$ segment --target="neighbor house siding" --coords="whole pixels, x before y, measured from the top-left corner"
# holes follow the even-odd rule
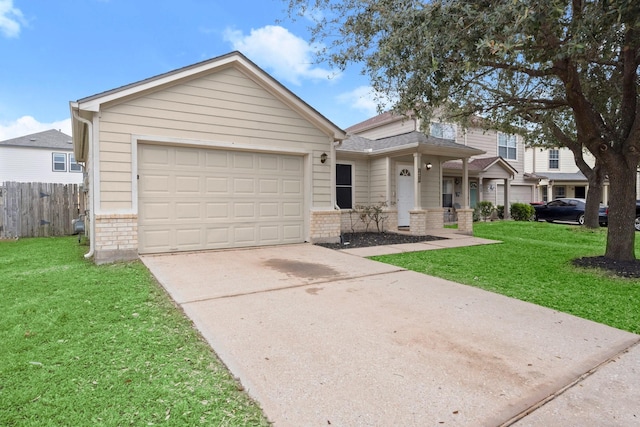
[[[69,172],[69,156],[74,153],[70,150],[43,148],[18,147],[10,146],[0,146],[0,184],[5,181],[22,182],[36,182],[51,183],[74,184],[81,184],[83,180],[83,176],[82,172]],[[53,171],[52,157],[53,153],[64,153],[66,161],[65,171]]]
[[[331,208],[330,167],[317,161],[316,157],[328,150],[330,138],[305,119],[236,68],[230,67],[210,75],[202,76],[161,90],[125,100],[115,105],[104,105],[99,124],[100,147],[101,211],[106,212],[129,210],[133,208],[132,191],[132,136],[148,136],[151,143],[154,137],[175,139],[177,143],[197,145],[204,143],[238,144],[258,150],[293,151],[314,156],[311,174],[314,181],[313,206]]]

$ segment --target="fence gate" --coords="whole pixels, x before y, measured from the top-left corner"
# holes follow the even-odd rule
[[[0,188],[0,238],[60,236],[73,234],[72,219],[77,218],[80,212],[79,184],[26,183],[6,182]]]

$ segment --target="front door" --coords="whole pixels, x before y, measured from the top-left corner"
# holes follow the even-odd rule
[[[477,204],[478,198],[478,183],[476,182],[471,182],[470,185],[470,206],[471,208],[475,208]]]
[[[398,164],[396,176],[397,188],[397,199],[398,221],[398,227],[410,226],[410,216],[409,211],[414,208],[414,188],[413,165],[405,164]]]

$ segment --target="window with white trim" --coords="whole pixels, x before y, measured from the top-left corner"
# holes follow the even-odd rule
[[[550,149],[549,152],[549,169],[559,169],[559,150],[557,149]]]
[[[445,139],[454,140],[456,139],[456,127],[454,124],[435,122],[430,123],[430,135],[434,137]]]
[[[353,181],[352,176],[353,166],[350,164],[336,164],[336,200],[337,204],[340,209],[353,209]]]
[[[76,162],[75,157],[73,153],[69,153],[69,171],[72,172],[82,172],[82,165]]]
[[[67,168],[66,167],[66,154],[64,153],[53,153],[52,156],[52,170],[55,172],[66,172]]]
[[[505,159],[513,160],[517,160],[517,139],[516,135],[502,133],[498,133],[498,155]]]

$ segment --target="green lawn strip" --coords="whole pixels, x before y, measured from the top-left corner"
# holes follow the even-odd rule
[[[208,425],[225,426],[268,425],[259,407],[247,396],[179,309],[178,310],[140,262],[96,266],[81,257],[87,248],[79,246],[75,238],[39,238],[0,242],[0,343],[0,426],[92,425],[114,426],[133,425]]]
[[[594,231],[584,230],[578,227],[555,224],[504,221],[500,222],[474,224],[474,236],[503,241],[497,244],[437,250],[371,257],[376,260],[464,284],[470,285],[571,314],[635,333],[640,333],[640,280],[616,278],[596,270],[576,268],[570,263],[573,259],[585,256],[598,256],[604,253],[606,238],[606,229]],[[640,258],[640,242],[636,238],[636,253]]]

